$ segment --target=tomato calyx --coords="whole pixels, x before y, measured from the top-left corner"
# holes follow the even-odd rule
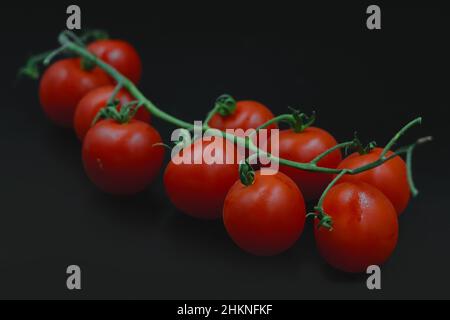
[[[236,102],[236,101],[231,95],[227,94],[223,94],[216,99],[215,106],[215,110],[222,116],[228,116],[234,113],[237,107]]]
[[[312,115],[308,115],[306,114],[301,112],[301,111],[291,107],[287,107],[291,110],[292,114],[292,121],[289,123],[294,132],[299,133],[303,131],[307,128],[314,124],[314,123],[316,119],[316,114],[314,110],[311,114]]]
[[[239,169],[239,173],[240,179],[242,184],[246,186],[252,186],[255,180],[255,172],[253,168],[249,163],[248,160],[246,160],[240,164]]]
[[[47,52],[40,54],[31,56],[27,61],[24,66],[21,67],[18,72],[17,77],[19,78],[23,77],[27,77],[31,79],[36,80],[39,78],[40,74],[39,65],[43,62],[44,58],[45,60],[50,53],[51,52]]]
[[[325,211],[321,208],[316,206],[317,207],[314,207],[315,212],[308,213],[306,217],[314,217],[314,219],[318,219],[319,221],[317,225],[317,229],[323,228],[322,227],[331,231],[333,230],[333,221],[331,216],[324,212]]]
[[[94,119],[91,126],[94,126],[99,120],[104,119],[112,119],[121,124],[125,124],[129,122],[136,114],[141,105],[138,101],[133,101],[124,105],[118,111],[117,106],[121,103],[117,100],[114,100],[105,107],[100,110]]]
[[[80,65],[81,69],[88,72],[94,69],[96,65],[95,61],[93,59],[89,59],[83,58],[80,61]]]
[[[51,59],[57,55],[62,54],[67,57],[72,57],[76,55],[68,52],[64,46],[63,46],[56,49],[30,56],[26,62],[25,65],[20,68],[17,75],[18,78],[25,77],[29,78],[33,80],[37,80],[40,76],[40,66],[50,63]],[[93,29],[94,30],[89,30],[80,36],[75,35],[72,31],[64,30],[64,34],[72,39],[84,47],[88,43],[93,41],[98,40],[108,39],[110,37],[106,31]],[[87,64],[86,66],[82,65],[83,70],[90,71],[95,67],[95,62],[82,62]],[[87,59],[81,59],[82,61]]]
[[[376,141],[372,141],[370,142],[366,145],[363,144],[359,138],[357,132],[354,133],[353,145],[346,148],[345,153],[347,154],[351,151],[355,151],[359,153],[361,155],[369,154],[373,149],[377,147],[377,145]]]

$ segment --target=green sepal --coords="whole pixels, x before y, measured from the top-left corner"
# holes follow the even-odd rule
[[[255,172],[252,167],[246,159],[245,161],[240,164],[239,169],[239,173],[241,182],[246,186],[249,186],[253,184],[255,179]]]
[[[313,125],[316,119],[316,113],[317,112],[313,111],[310,116],[307,115],[294,108],[290,107],[287,108],[292,112],[293,120],[290,124],[293,130],[297,133],[299,133],[303,131],[309,127]]]
[[[353,145],[350,146],[345,148],[345,153],[347,154],[354,151],[358,152],[360,155],[369,154],[373,149],[377,147],[377,145],[376,141],[372,141],[365,145],[364,146],[358,136],[358,134],[355,130],[354,134]]]
[[[228,116],[234,113],[237,107],[236,102],[236,101],[232,96],[227,94],[223,94],[217,98],[215,103],[215,107],[218,113],[222,116]]]

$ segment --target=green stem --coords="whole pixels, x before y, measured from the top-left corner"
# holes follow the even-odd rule
[[[407,173],[408,181],[412,195],[415,197],[419,194],[419,192],[415,185],[412,172],[412,159],[413,153],[416,147],[422,144],[432,141],[433,137],[429,136],[417,140],[417,142],[407,147],[406,155]]]
[[[388,157],[382,157],[380,156],[378,160],[369,164],[365,166],[360,167],[353,170],[347,169],[343,169],[328,186],[323,193],[316,207],[315,208],[317,212],[310,215],[313,215],[320,220],[319,227],[326,227],[330,229],[332,226],[332,218],[328,215],[326,213],[323,208],[323,203],[326,196],[329,191],[337,182],[343,175],[348,174],[356,174],[368,170],[372,168],[380,165],[402,154],[406,154],[407,172],[408,181],[411,192],[414,197],[418,195],[418,191],[414,184],[412,170],[412,157],[414,149],[419,145],[432,141],[432,137],[428,137],[420,138],[414,143],[410,145],[400,148]]]
[[[309,116],[304,113],[302,113],[293,109],[294,110],[294,114],[293,114],[295,121],[293,126],[292,127],[293,130],[297,133],[303,132],[306,129],[314,124],[316,117],[316,115],[314,111],[311,116]]]
[[[73,31],[67,30],[63,32],[67,37],[71,39],[77,44],[80,46],[85,46],[85,44],[81,39],[81,38],[76,35]]]
[[[283,114],[273,118],[255,129],[255,131],[251,133],[249,137],[251,138],[257,134],[260,130],[265,129],[273,124],[277,124],[282,122],[286,122],[290,124],[291,126],[295,121],[294,116],[290,114]]]
[[[102,69],[125,88],[154,116],[181,128],[193,131],[194,125],[179,119],[165,112],[158,108],[148,99],[141,92],[130,80],[125,77],[110,65],[98,58],[83,47],[78,45],[70,40],[64,32],[59,35],[60,44],[76,54],[93,62]],[[320,167],[313,163],[301,163],[275,157],[257,147],[250,141],[224,132],[219,132],[223,137],[233,142],[243,146],[250,150],[266,156],[272,160],[284,165],[307,171],[334,174],[349,174],[353,175],[365,171],[369,170],[382,164],[400,153],[395,154],[389,157],[385,157],[386,151],[378,160],[361,167],[350,170],[344,169],[336,169]],[[384,150],[389,150],[407,130],[421,122],[421,118],[417,118],[404,127],[394,136]],[[291,122],[295,119],[293,115],[286,114],[274,118],[258,128],[257,130],[265,128],[274,123],[285,121]],[[209,129],[207,123],[203,129]],[[215,114],[211,112],[206,119],[210,118],[210,114]],[[406,151],[400,152],[405,153]]]
[[[113,104],[119,92],[122,88],[123,86],[121,81],[119,82],[117,82],[117,84],[114,89],[112,93],[107,102],[107,106]]]
[[[143,106],[153,115],[176,126],[187,129],[192,129],[193,125],[170,115],[156,107],[151,101],[147,99],[137,87],[127,78],[118,72],[115,68],[99,59],[84,48],[74,43],[63,33],[59,37],[59,42],[69,50],[77,54],[83,58],[93,61],[109,75],[119,83],[120,81],[132,96],[133,95],[138,101],[141,101]]]
[[[221,115],[222,117],[226,117],[232,115],[235,111],[237,107],[237,103],[235,99],[230,95],[228,94],[223,94],[216,99],[214,107],[208,114],[206,120],[205,118],[204,130],[208,129],[209,127],[209,123],[213,116],[217,113]]]
[[[295,121],[293,115],[289,114],[282,114],[268,121],[262,125],[257,128],[256,131],[257,132],[262,129],[264,129],[268,127],[273,124],[283,122],[292,123]]]
[[[368,170],[372,169],[381,165],[402,154],[407,153],[407,147],[401,148],[388,157],[380,157],[376,160],[363,166],[352,169],[338,169],[317,166],[317,165],[310,163],[305,163],[297,162],[286,159],[276,157],[267,152],[260,149],[253,144],[252,141],[246,141],[246,139],[239,137],[223,132],[221,132],[222,136],[230,141],[238,144],[245,147],[249,150],[257,153],[266,157],[270,158],[271,161],[277,162],[280,164],[306,171],[314,172],[318,172],[330,174],[340,174],[344,170],[346,171],[346,174],[355,175]]]
[[[204,122],[204,130],[209,129],[209,123],[210,121],[213,117],[218,111],[220,109],[220,105],[216,104],[215,104],[214,108],[209,112]]]
[[[62,53],[66,50],[66,46],[61,46],[61,47],[55,50],[48,54],[48,55],[43,61],[43,65],[47,65],[58,55]]]
[[[345,148],[354,145],[354,141],[353,140],[351,141],[345,142],[338,144],[335,146],[327,150],[321,154],[319,155],[311,161],[309,162],[312,164],[317,165],[318,162],[328,155],[335,151],[339,149]]]
[[[48,51],[41,54],[35,55],[29,58],[24,67],[20,68],[18,75],[19,79],[22,76],[26,76],[32,79],[36,80],[38,79],[40,75],[39,66],[48,56],[52,54],[55,50],[50,50],[52,51]]]
[[[385,156],[396,142],[397,142],[404,133],[414,126],[421,124],[423,118],[419,117],[409,123],[400,130],[389,142],[385,147],[382,152],[380,156],[380,157],[384,158]]]
[[[417,196],[419,192],[415,185],[413,178],[412,171],[412,158],[413,152],[416,146],[415,144],[411,146],[410,147],[406,154],[407,172],[407,176],[410,189],[413,196],[414,197],[416,197]]]
[[[412,177],[412,157],[415,147],[431,140],[431,136],[420,139],[415,143],[405,147],[400,148],[387,157],[388,153],[401,137],[411,128],[421,123],[422,118],[417,118],[410,122],[397,132],[385,147],[377,160],[360,167],[352,169],[337,169],[321,167],[317,165],[320,160],[336,150],[354,145],[358,142],[357,136],[353,141],[341,143],[327,150],[308,163],[296,162],[274,156],[260,149],[254,145],[250,137],[243,138],[218,130],[213,135],[220,136],[253,152],[257,155],[262,155],[277,163],[306,171],[332,174],[337,175],[323,192],[315,208],[316,212],[312,214],[321,221],[318,225],[332,229],[332,218],[324,212],[323,203],[328,193],[343,175],[354,175],[374,168],[402,154],[406,154],[407,170],[408,181],[413,195],[417,195],[418,191],[414,184]],[[119,90],[123,87],[138,100],[121,109],[120,113],[115,107],[105,108],[97,115],[96,119],[101,116],[109,116],[122,121],[128,121],[132,115],[130,109],[132,105],[144,106],[152,115],[176,126],[191,131],[195,129],[194,125],[179,119],[163,111],[157,107],[127,78],[110,65],[98,58],[87,50],[84,45],[85,39],[78,38],[74,33],[65,31],[60,34],[58,39],[61,45],[59,49],[30,58],[25,67],[20,70],[20,74],[26,74],[36,78],[39,74],[38,64],[44,60],[48,63],[53,56],[64,51],[69,51],[79,56],[87,63],[102,69],[118,83],[109,102],[113,101]],[[312,124],[315,119],[315,114],[308,116],[293,109],[294,114],[286,114],[275,117],[256,129],[251,135],[255,134],[260,130],[266,128],[275,123],[288,122],[295,132],[300,132]],[[216,101],[214,108],[208,113],[202,131],[209,129],[209,123],[214,114],[218,113],[224,116],[231,114],[236,108],[236,101],[230,95],[222,95]],[[240,165],[241,180],[248,186],[254,181],[254,172],[247,160],[245,163]],[[246,160],[253,159],[254,155]]]
[[[323,210],[323,203],[327,194],[333,186],[337,183],[339,179],[349,171],[348,169],[344,169],[337,175],[327,187],[324,191],[319,200],[318,205],[317,203],[317,208]]]
[[[313,214],[319,221],[318,227],[324,227],[330,230],[332,229],[333,223],[332,217],[327,214],[324,210],[323,207],[323,203],[326,197],[326,196],[333,186],[337,183],[340,178],[348,172],[348,169],[343,169],[329,184],[322,194],[316,207],[315,206],[316,213]]]

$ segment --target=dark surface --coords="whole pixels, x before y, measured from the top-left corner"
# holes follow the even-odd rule
[[[65,25],[65,4],[41,5],[25,10],[29,2],[1,8],[2,107],[0,175],[0,298],[272,298],[450,298],[450,250],[450,213],[447,205],[449,172],[448,115],[449,102],[448,89],[448,13],[441,7],[404,6],[400,8],[383,7],[383,30],[372,32],[365,29],[365,6],[331,7],[263,7],[180,8],[164,9],[153,6],[109,6],[107,11],[94,4],[83,4],[83,27],[106,28],[114,37],[127,39],[137,47],[145,64],[141,88],[159,107],[186,120],[202,119],[218,95],[227,92],[239,98],[256,99],[268,105],[276,113],[283,113],[289,105],[319,112],[318,125],[330,131],[340,140],[348,139],[356,129],[364,139],[375,139],[382,145],[405,123],[419,115],[425,117],[423,126],[410,132],[401,142],[407,143],[420,136],[433,134],[436,141],[417,150],[414,171],[421,193],[402,216],[398,248],[382,272],[382,291],[372,292],[366,289],[364,276],[347,275],[333,270],[325,264],[316,251],[310,225],[293,249],[279,257],[259,258],[247,255],[234,246],[220,222],[204,222],[191,219],[176,211],[166,198],[160,178],[147,192],[128,199],[115,198],[101,193],[86,178],[80,160],[80,145],[73,133],[53,127],[40,110],[37,95],[37,83],[25,80],[12,89],[15,72],[29,54],[55,47],[57,34]],[[66,266],[79,264],[83,272],[83,291],[70,293],[65,287]],[[171,126],[155,119],[154,124],[167,139]]]

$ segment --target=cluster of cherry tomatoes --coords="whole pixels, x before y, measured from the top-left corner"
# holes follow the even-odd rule
[[[73,127],[82,144],[82,159],[86,173],[93,183],[104,192],[119,195],[129,195],[143,191],[155,178],[163,165],[164,151],[158,131],[150,125],[151,116],[147,110],[142,108],[133,116],[124,107],[134,99],[125,89],[115,92],[116,83],[103,70],[78,58],[65,58],[54,63],[46,70],[40,81],[40,102],[49,119],[57,125],[64,127]],[[282,165],[279,172],[273,175],[263,175],[257,170],[250,184],[241,183],[238,163],[226,161],[222,164],[176,164],[172,159],[165,168],[164,183],[168,197],[179,210],[193,217],[204,219],[222,218],[226,229],[233,241],[244,250],[253,254],[267,256],[281,253],[293,246],[303,231],[306,214],[306,202],[317,200],[334,177],[330,174],[304,171]],[[356,175],[344,175],[327,194],[323,202],[323,209],[333,220],[333,229],[315,227],[315,237],[319,251],[330,265],[348,272],[363,272],[370,265],[384,263],[395,249],[398,235],[398,217],[407,206],[410,196],[405,163],[399,156],[379,166]],[[333,136],[321,128],[309,126],[282,130],[279,135],[280,158],[305,163],[338,144]],[[135,49],[127,42],[119,40],[97,40],[86,46],[88,50],[113,67],[137,85],[142,72],[141,60]],[[255,129],[275,117],[267,107],[257,101],[238,101],[231,115],[214,114],[209,123],[210,127],[221,129]],[[360,149],[343,160],[341,150],[337,149],[320,160],[318,166],[330,168],[357,168],[378,159],[382,148]],[[179,156],[188,154],[193,158],[200,156],[192,150],[198,145],[205,147],[216,139],[224,139],[222,153],[218,156],[227,159],[236,155],[226,152],[236,146],[220,136],[210,140],[200,139],[183,149]],[[114,94],[117,101],[109,119],[94,120]],[[277,123],[268,128],[277,128]]]

